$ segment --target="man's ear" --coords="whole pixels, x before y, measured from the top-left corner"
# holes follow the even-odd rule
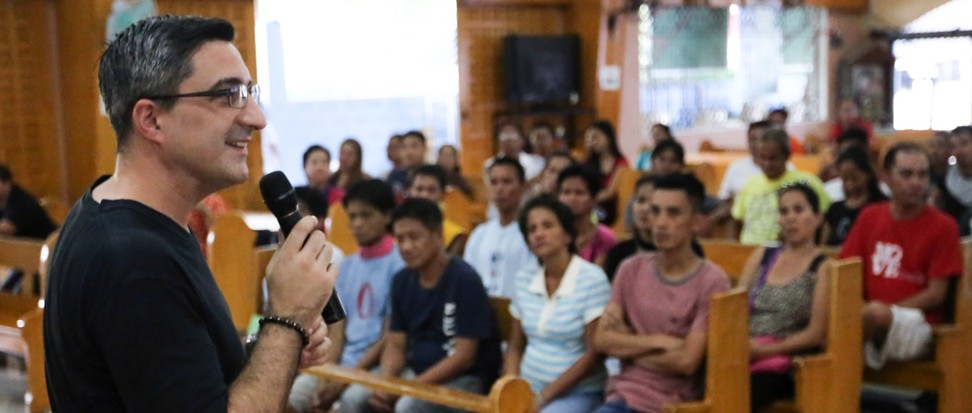
[[[142,136],[152,141],[156,142],[160,141],[163,131],[161,122],[159,116],[162,112],[162,108],[154,101],[147,99],[139,99],[136,103],[132,111],[132,132],[137,135]]]

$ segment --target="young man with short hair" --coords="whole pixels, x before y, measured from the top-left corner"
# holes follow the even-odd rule
[[[949,216],[926,203],[929,186],[929,161],[925,151],[913,143],[894,145],[885,156],[884,164],[892,194],[891,200],[866,207],[854,223],[842,247],[840,257],[861,257],[863,262],[865,303],[864,314],[864,337],[866,341],[866,362],[873,368],[880,368],[886,360],[911,360],[927,355],[931,348],[932,337],[930,325],[943,321],[944,313],[943,307],[950,278],[961,275],[963,264],[957,226]]]
[[[427,199],[434,202],[444,210],[442,202],[445,195],[447,180],[447,174],[443,168],[437,165],[422,165],[415,170],[409,190],[409,197]],[[461,256],[467,239],[468,230],[448,218],[444,218],[443,225],[443,234],[447,252],[453,255]]]
[[[416,168],[423,164],[427,149],[426,138],[423,133],[417,130],[412,130],[404,134],[401,139],[401,144],[398,150],[398,167],[390,172],[386,180],[392,187],[398,201],[403,200],[407,195],[410,183],[411,175]]]
[[[381,374],[391,377],[404,377],[423,383],[434,384],[482,394],[491,385],[500,365],[500,357],[498,333],[491,305],[477,274],[468,264],[445,253],[442,242],[442,215],[435,203],[424,199],[408,199],[395,210],[392,218],[394,234],[407,267],[395,276],[391,289],[391,315],[380,364]],[[342,400],[342,412],[450,412],[458,410],[411,398],[375,391],[359,386],[352,386]]]
[[[390,309],[390,292],[393,276],[406,266],[389,232],[395,201],[390,185],[382,181],[373,179],[359,182],[349,188],[342,202],[348,214],[351,230],[360,248],[356,253],[344,259],[341,264],[335,289],[346,309],[347,318],[330,326],[330,337],[331,344],[328,361],[344,366],[369,370],[378,365]],[[314,376],[305,374],[298,377],[289,399],[290,406],[302,412],[310,408],[328,409],[346,390],[347,384],[318,379]]]
[[[658,252],[635,255],[621,264],[615,277],[610,301],[600,321],[594,342],[595,348],[604,353],[622,360],[621,373],[609,378],[606,402],[596,413],[659,412],[665,404],[701,398],[698,373],[705,353],[709,303],[713,294],[729,289],[729,281],[722,269],[700,257],[692,249],[692,241],[704,218],[701,212],[704,190],[702,183],[691,174],[673,174],[660,177],[656,181],[650,209],[652,234]]]
[[[525,268],[537,267],[538,262],[525,243],[517,223],[518,212],[526,185],[525,173],[518,161],[510,158],[498,158],[487,170],[489,200],[497,207],[498,216],[476,227],[467,242],[463,258],[477,271],[491,296],[512,297],[515,287],[515,275]]]

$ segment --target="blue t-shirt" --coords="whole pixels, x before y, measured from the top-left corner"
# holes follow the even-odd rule
[[[393,247],[389,253],[380,257],[365,259],[358,253],[346,258],[341,264],[335,288],[345,308],[347,315],[345,327],[345,342],[340,361],[340,365],[354,367],[370,346],[380,339],[384,321],[390,312],[390,291],[393,277],[405,266],[397,247]]]
[[[399,272],[393,280],[391,296],[392,308],[390,330],[407,334],[406,364],[416,373],[420,374],[446,357],[454,350],[456,337],[478,339],[479,343],[474,365],[463,375],[474,375],[482,378],[488,384],[495,378],[501,363],[498,333],[493,311],[484,287],[477,273],[466,262],[452,256],[438,283],[431,289],[423,288],[419,282],[419,273],[407,268]]]

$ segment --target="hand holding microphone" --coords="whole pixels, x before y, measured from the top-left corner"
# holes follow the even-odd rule
[[[321,314],[327,325],[345,319],[346,314],[340,300],[333,290],[337,270],[330,267],[333,249],[329,247],[323,233],[314,229],[318,220],[313,217],[302,218],[297,209],[297,199],[293,187],[282,172],[276,171],[263,177],[259,183],[265,203],[278,220],[282,231],[286,239],[272,259],[268,267],[269,310],[273,315],[292,318],[306,327],[311,325]],[[330,297],[325,304],[324,298]]]

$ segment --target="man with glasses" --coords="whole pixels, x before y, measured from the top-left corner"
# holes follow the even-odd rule
[[[101,93],[118,141],[115,174],[98,179],[74,208],[62,230],[50,270],[44,330],[47,377],[53,410],[66,412],[85,411],[281,411],[297,369],[319,363],[325,355],[327,330],[319,315],[334,286],[336,270],[328,267],[332,252],[312,216],[301,220],[271,262],[267,278],[269,301],[257,343],[247,359],[224,300],[187,224],[188,213],[205,196],[249,178],[246,160],[251,134],[267,124],[257,101],[259,90],[233,43],[234,29],[226,20],[167,16],[142,20],[120,33],[104,52],[98,69]]]

